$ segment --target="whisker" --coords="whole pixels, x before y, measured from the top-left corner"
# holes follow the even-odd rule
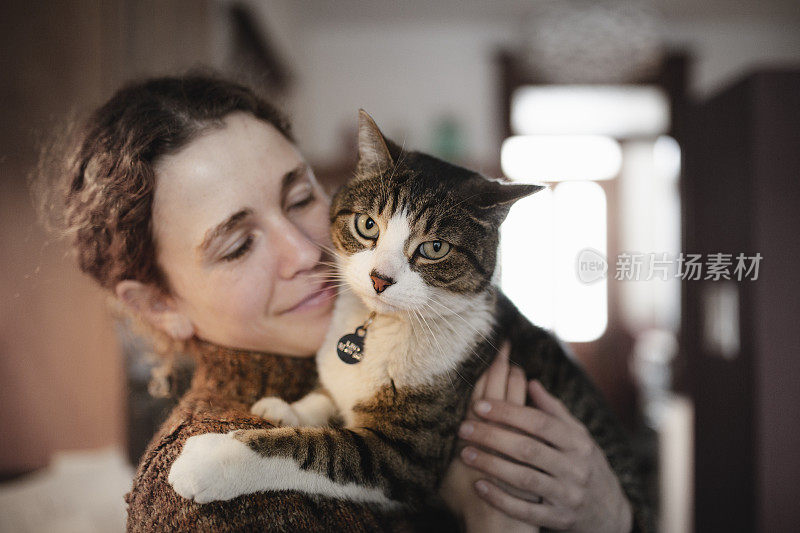
[[[315,273],[310,273],[308,276],[315,279],[327,279],[346,280],[346,277],[342,275],[337,273],[323,272],[319,272]]]
[[[425,307],[437,315],[448,327],[451,331],[455,332],[456,330],[454,326],[450,322],[447,318],[437,311],[431,306],[429,305],[430,301],[423,303]],[[480,353],[476,351],[475,347],[469,347],[472,354],[485,364],[487,364],[487,362],[483,356]],[[473,326],[473,330],[480,335],[480,333]]]
[[[443,349],[434,335],[432,330],[425,320],[422,314],[418,311],[414,309],[414,312],[422,322],[428,330],[430,332],[431,338],[437,342],[438,347],[441,357],[445,357]],[[448,372],[448,378],[452,387],[455,392],[456,390],[455,384],[452,380],[452,377],[450,377]]]
[[[335,256],[340,256],[341,254],[339,251],[329,246],[319,243],[318,242],[310,241],[313,245]]]
[[[339,289],[340,288],[348,288],[349,290],[349,285],[345,283],[340,283],[342,284],[331,284],[330,286],[333,288]]]
[[[478,330],[458,313],[454,311],[444,304],[433,299],[429,299],[427,303],[433,303],[438,305],[442,307],[446,310],[451,314],[459,318],[466,324],[495,350],[499,350],[499,348],[492,343],[485,335]]]
[[[432,329],[425,318],[422,314],[418,312],[419,316],[425,324],[429,331],[433,340],[434,340],[439,348],[440,353],[442,357],[445,357],[445,353],[443,348],[435,334],[433,333]],[[471,386],[471,384],[455,367],[454,369],[455,371],[464,382]]]
[[[328,261],[322,260],[318,262],[320,263],[318,264],[329,265],[327,266],[338,267],[339,265],[340,264],[334,261]]]
[[[349,285],[348,281],[344,279],[336,278],[322,278],[316,277],[311,279],[315,281],[322,282],[320,283],[326,284]]]

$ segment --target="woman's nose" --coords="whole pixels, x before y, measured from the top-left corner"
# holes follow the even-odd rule
[[[274,249],[275,257],[278,262],[279,275],[285,279],[291,279],[299,273],[315,268],[321,259],[321,248],[314,243],[301,229],[290,221],[284,218],[273,225],[271,242]]]

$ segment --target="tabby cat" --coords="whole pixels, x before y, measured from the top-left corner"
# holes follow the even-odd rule
[[[560,344],[548,333],[526,321],[492,282],[496,272],[499,227],[514,202],[543,188],[538,185],[501,183],[419,152],[406,152],[384,137],[368,114],[359,112],[359,159],[356,176],[333,197],[330,214],[339,275],[346,286],[337,299],[329,332],[317,356],[320,388],[290,405],[277,398],[262,399],[253,406],[253,412],[283,427],[265,430],[246,430],[190,437],[170,470],[169,481],[179,495],[203,503],[266,490],[292,490],[389,506],[418,505],[433,497],[453,454],[457,430],[465,414],[472,385],[492,361],[504,337],[513,341],[511,359],[557,394],[589,428],[602,447],[611,449],[619,439],[614,421],[583,373],[565,357]],[[612,467],[619,468],[623,463],[609,456]]]

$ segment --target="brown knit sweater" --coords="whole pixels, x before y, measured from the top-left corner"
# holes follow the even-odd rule
[[[295,492],[268,492],[242,496],[229,501],[199,505],[178,496],[167,482],[169,470],[188,437],[204,433],[225,433],[234,429],[271,427],[268,422],[249,413],[249,406],[263,396],[279,396],[290,402],[300,398],[311,389],[317,379],[313,358],[295,358],[220,347],[201,340],[191,344],[198,363],[191,387],[151,442],[140,463],[131,492],[127,495],[129,531],[443,531],[457,531],[457,522],[438,502],[418,513],[399,512],[379,513],[364,505],[344,501],[314,497]]]

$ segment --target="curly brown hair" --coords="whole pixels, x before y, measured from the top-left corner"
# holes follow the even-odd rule
[[[152,226],[152,213],[155,185],[154,166],[160,157],[179,150],[207,129],[220,126],[224,117],[235,111],[246,112],[271,124],[292,141],[289,123],[277,109],[249,87],[214,75],[193,73],[182,76],[154,78],[127,84],[70,134],[68,153],[61,160],[62,170],[57,194],[62,198],[63,212],[58,223],[70,240],[81,270],[91,276],[103,287],[112,291],[119,281],[129,279],[151,284],[169,294],[170,288],[166,275],[158,265]]]
[[[71,121],[65,131],[47,145],[32,176],[31,189],[42,221],[49,230],[69,241],[80,269],[113,295],[118,282],[129,278],[150,285],[165,294],[173,294],[167,276],[158,263],[152,223],[152,213],[156,182],[154,168],[160,157],[176,152],[208,129],[221,126],[225,117],[234,112],[245,112],[272,125],[293,142],[288,120],[276,108],[250,87],[204,71],[194,71],[182,76],[160,77],[129,83],[83,121]],[[172,388],[173,367],[177,356],[188,349],[186,343],[172,339],[151,327],[112,297],[112,308],[136,330],[146,334],[159,361],[155,369],[150,391],[159,396],[166,395]]]

